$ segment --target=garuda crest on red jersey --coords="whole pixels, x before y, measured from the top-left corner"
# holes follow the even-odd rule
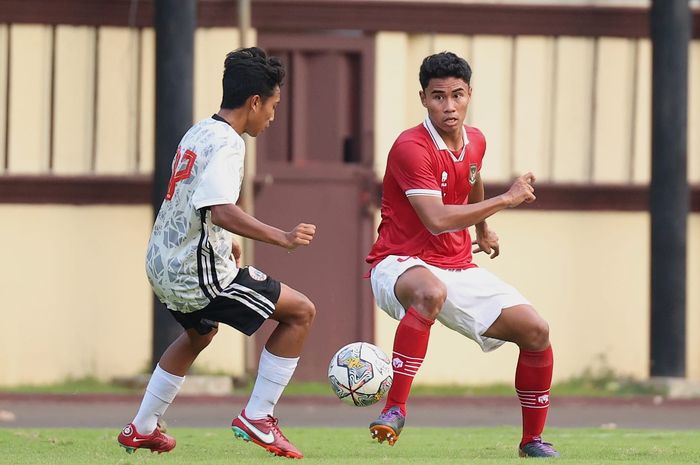
[[[475,163],[471,163],[469,167],[469,181],[470,185],[474,185],[475,184],[478,171],[477,164]]]

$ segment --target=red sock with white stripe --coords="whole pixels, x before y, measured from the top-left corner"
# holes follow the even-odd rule
[[[406,402],[410,392],[412,382],[426,355],[430,333],[430,329],[434,322],[411,307],[400,322],[396,330],[393,348],[392,364],[394,373],[393,382],[388,394],[384,412],[394,406],[398,406],[403,414],[406,415]]]
[[[553,353],[550,345],[547,349],[537,352],[521,350],[518,361],[515,378],[515,386],[521,404],[523,424],[523,436],[521,442],[521,446],[539,438],[544,428],[549,406],[549,398],[553,367]]]

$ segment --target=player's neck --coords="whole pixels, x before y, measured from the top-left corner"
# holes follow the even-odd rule
[[[435,128],[449,149],[453,151],[461,150],[464,145],[463,133],[461,127],[455,129],[454,131],[446,132],[436,126]]]
[[[216,113],[225,120],[234,130],[237,134],[242,135],[245,129],[247,122],[247,114],[239,109],[229,109],[219,108],[221,109]]]

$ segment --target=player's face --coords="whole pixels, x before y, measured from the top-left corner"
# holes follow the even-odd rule
[[[279,86],[276,86],[273,95],[263,100],[260,96],[255,96],[256,100],[252,102],[252,113],[250,118],[248,127],[246,129],[246,133],[253,137],[257,136],[265,130],[271,123],[274,119],[276,108],[280,101],[281,95]]]
[[[434,78],[430,80],[426,90],[420,91],[420,95],[423,106],[427,109],[431,120],[436,127],[438,129],[445,133],[452,133],[461,132],[466,116],[471,94],[471,88],[463,79],[452,77]]]

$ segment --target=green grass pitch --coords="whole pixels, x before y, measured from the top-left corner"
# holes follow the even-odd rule
[[[178,446],[171,453],[159,455],[140,450],[129,456],[116,442],[117,429],[0,429],[0,465],[134,465],[141,464],[176,465],[217,464],[256,465],[290,463],[290,459],[274,457],[258,446],[235,439],[227,428],[172,428],[169,432],[177,438]],[[489,428],[415,428],[407,427],[395,447],[373,443],[363,428],[285,428],[285,433],[305,454],[304,464],[417,464],[493,464],[524,463],[517,456],[518,429],[511,427]],[[561,462],[568,464],[696,464],[700,455],[700,431],[618,430],[553,428],[547,431],[546,440],[553,442],[562,454]]]

